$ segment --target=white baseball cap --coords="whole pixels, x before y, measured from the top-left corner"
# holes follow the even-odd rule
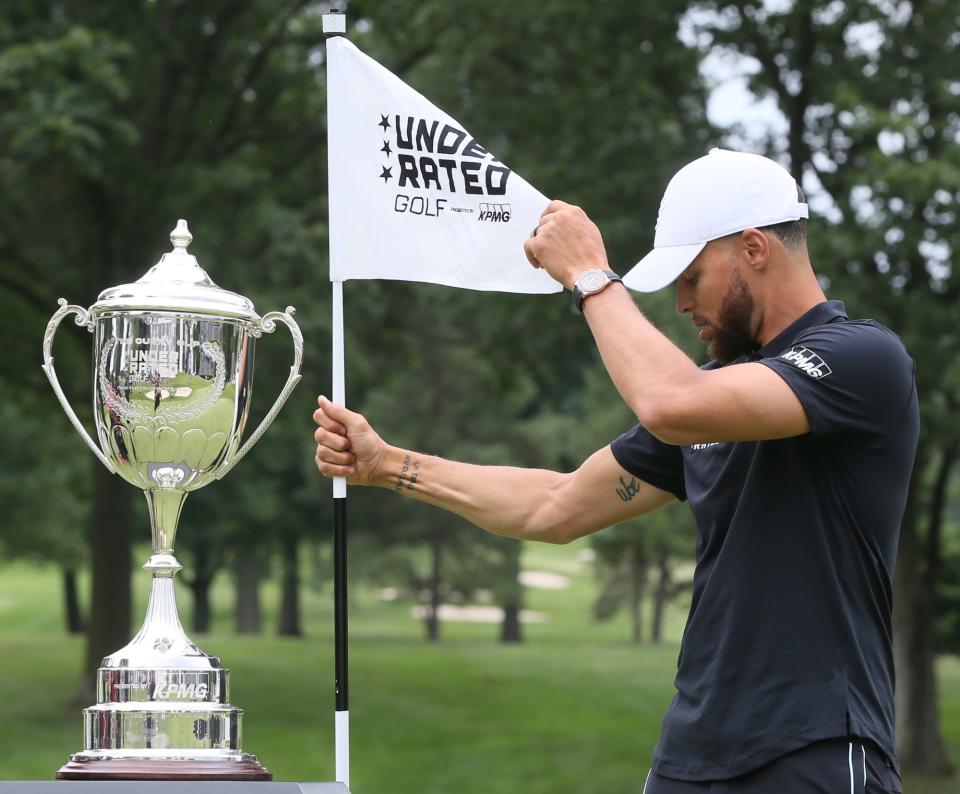
[[[799,201],[796,181],[782,166],[763,156],[714,148],[708,154],[693,161],[679,170],[669,182],[660,205],[655,235],[654,249],[623,277],[623,283],[634,290],[652,293],[673,282],[689,265],[709,241],[753,227],[757,228],[809,217],[808,205]]]

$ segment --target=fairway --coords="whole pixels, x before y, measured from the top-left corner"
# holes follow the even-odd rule
[[[577,557],[586,544],[563,547],[529,546],[524,556],[526,568],[559,573],[571,578],[569,589],[527,589],[526,607],[548,614],[547,622],[525,626],[527,643],[507,647],[496,642],[497,626],[479,623],[444,624],[442,642],[432,647],[422,640],[422,626],[410,617],[410,601],[381,602],[373,589],[357,588],[352,595],[351,690],[353,791],[363,794],[514,794],[640,792],[664,710],[672,695],[671,683],[684,613],[682,604],[671,608],[667,641],[661,646],[631,646],[626,616],[598,625],[588,617],[594,586],[589,568]],[[246,710],[243,744],[281,779],[308,780],[333,778],[331,613],[329,583],[319,589],[303,588],[306,639],[232,636],[229,629],[232,592],[227,576],[219,577],[215,594],[216,631],[193,637],[204,650],[221,656],[232,671],[230,700]],[[0,695],[5,718],[0,724],[0,776],[4,779],[48,779],[81,743],[81,705],[75,702],[83,641],[62,634],[57,570],[18,564],[0,568]],[[945,727],[955,760],[960,761],[960,662],[953,658],[941,661],[941,696]],[[904,790],[913,794],[946,794],[959,790],[957,781],[909,782]],[[138,593],[137,615],[142,614],[147,577],[134,575]],[[266,610],[273,610],[277,595],[272,585],[264,588]],[[183,587],[181,604],[190,601]]]

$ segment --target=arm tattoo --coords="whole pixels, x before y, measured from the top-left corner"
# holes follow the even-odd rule
[[[627,502],[632,500],[636,496],[640,489],[640,485],[635,477],[631,479],[629,483],[625,482],[622,476],[619,480],[621,487],[616,488],[616,493],[623,502]]]
[[[404,489],[412,491],[418,479],[422,462],[415,460],[408,454],[404,458],[400,472],[393,490],[397,493],[402,493]],[[406,487],[404,484],[406,480]]]

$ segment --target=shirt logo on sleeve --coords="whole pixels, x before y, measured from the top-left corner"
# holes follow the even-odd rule
[[[792,364],[811,377],[817,379],[821,379],[829,375],[832,371],[820,356],[806,348],[801,346],[796,346],[780,356],[780,358]]]

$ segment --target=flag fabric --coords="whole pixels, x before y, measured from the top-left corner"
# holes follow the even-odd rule
[[[524,293],[553,293],[563,288],[543,271],[529,266],[522,247],[550,200],[488,152],[460,124],[339,35],[327,40],[330,254],[330,280],[335,282],[353,279],[380,279],[414,281],[479,290]]]

